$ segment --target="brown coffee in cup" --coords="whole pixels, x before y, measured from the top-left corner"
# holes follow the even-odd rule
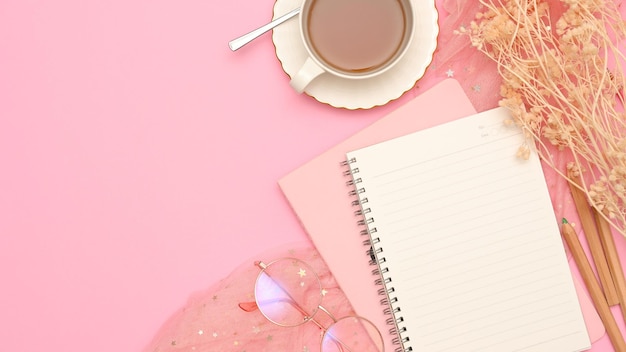
[[[291,76],[290,85],[300,94],[319,75],[328,73],[346,79],[368,79],[385,72],[396,64],[403,56],[412,41],[415,25],[411,0],[303,0],[300,17],[300,33],[308,56],[298,72]]]
[[[406,44],[410,7],[405,3],[409,0],[310,0],[307,5],[304,36],[309,41],[313,53],[317,59],[338,70],[350,74],[355,74],[371,72],[384,67],[396,57]]]

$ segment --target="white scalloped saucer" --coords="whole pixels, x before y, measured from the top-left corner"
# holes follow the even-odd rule
[[[308,85],[304,92],[323,103],[336,107],[350,109],[365,109],[385,104],[399,97],[414,86],[417,81],[423,76],[432,59],[437,43],[437,37],[439,33],[438,20],[438,13],[435,6],[435,0],[412,0],[415,23],[415,30],[413,39],[405,55],[394,67],[379,75],[371,78],[355,80],[350,80],[338,77],[331,74],[323,74]],[[291,77],[296,73],[305,62],[307,54],[300,36],[297,16],[273,29],[272,37],[277,56],[281,63],[284,71]],[[302,0],[276,0],[274,7],[274,18],[278,17],[301,5]]]

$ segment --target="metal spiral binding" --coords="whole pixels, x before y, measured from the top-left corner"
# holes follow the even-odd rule
[[[377,230],[374,218],[370,216],[371,210],[368,206],[369,201],[365,194],[365,187],[362,186],[363,180],[357,175],[360,171],[358,167],[352,167],[352,164],[356,163],[356,159],[352,158],[341,162],[341,166],[348,168],[343,172],[343,176],[350,177],[345,186],[350,187],[349,195],[355,198],[351,204],[359,209],[354,211],[354,215],[358,218],[357,224],[363,227],[359,234],[368,237],[362,241],[363,245],[368,248],[365,253],[369,258],[369,264],[375,267],[371,272],[375,278],[374,282],[376,286],[381,286],[377,292],[381,297],[380,304],[385,307],[383,310],[384,314],[390,316],[386,321],[391,335],[395,336],[392,340],[393,344],[399,346],[393,351],[398,352],[409,352],[413,350],[409,343],[410,342],[404,322],[404,318],[400,315],[401,311],[397,297],[394,296],[395,290],[393,286],[388,267],[383,266],[387,261],[383,254],[383,249],[380,245],[380,239],[377,235]]]

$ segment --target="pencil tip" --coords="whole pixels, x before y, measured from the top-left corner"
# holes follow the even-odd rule
[[[566,218],[562,218],[562,224],[568,224],[568,220]]]

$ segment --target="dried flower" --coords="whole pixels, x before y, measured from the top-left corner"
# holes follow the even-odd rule
[[[479,0],[484,9],[468,27],[458,30],[459,34],[469,36],[472,45],[497,63],[502,80],[500,105],[511,110],[514,122],[521,127],[530,141],[534,142],[542,159],[555,169],[559,175],[572,182],[572,173],[581,179],[581,185],[590,202],[622,234],[626,236],[626,118],[624,112],[624,71],[622,66],[626,61],[618,45],[626,38],[626,26],[614,2],[610,0]],[[571,160],[567,170],[559,170],[556,157]],[[522,145],[517,153],[521,157],[528,157],[529,145]],[[550,145],[556,148],[561,155],[555,156]]]

